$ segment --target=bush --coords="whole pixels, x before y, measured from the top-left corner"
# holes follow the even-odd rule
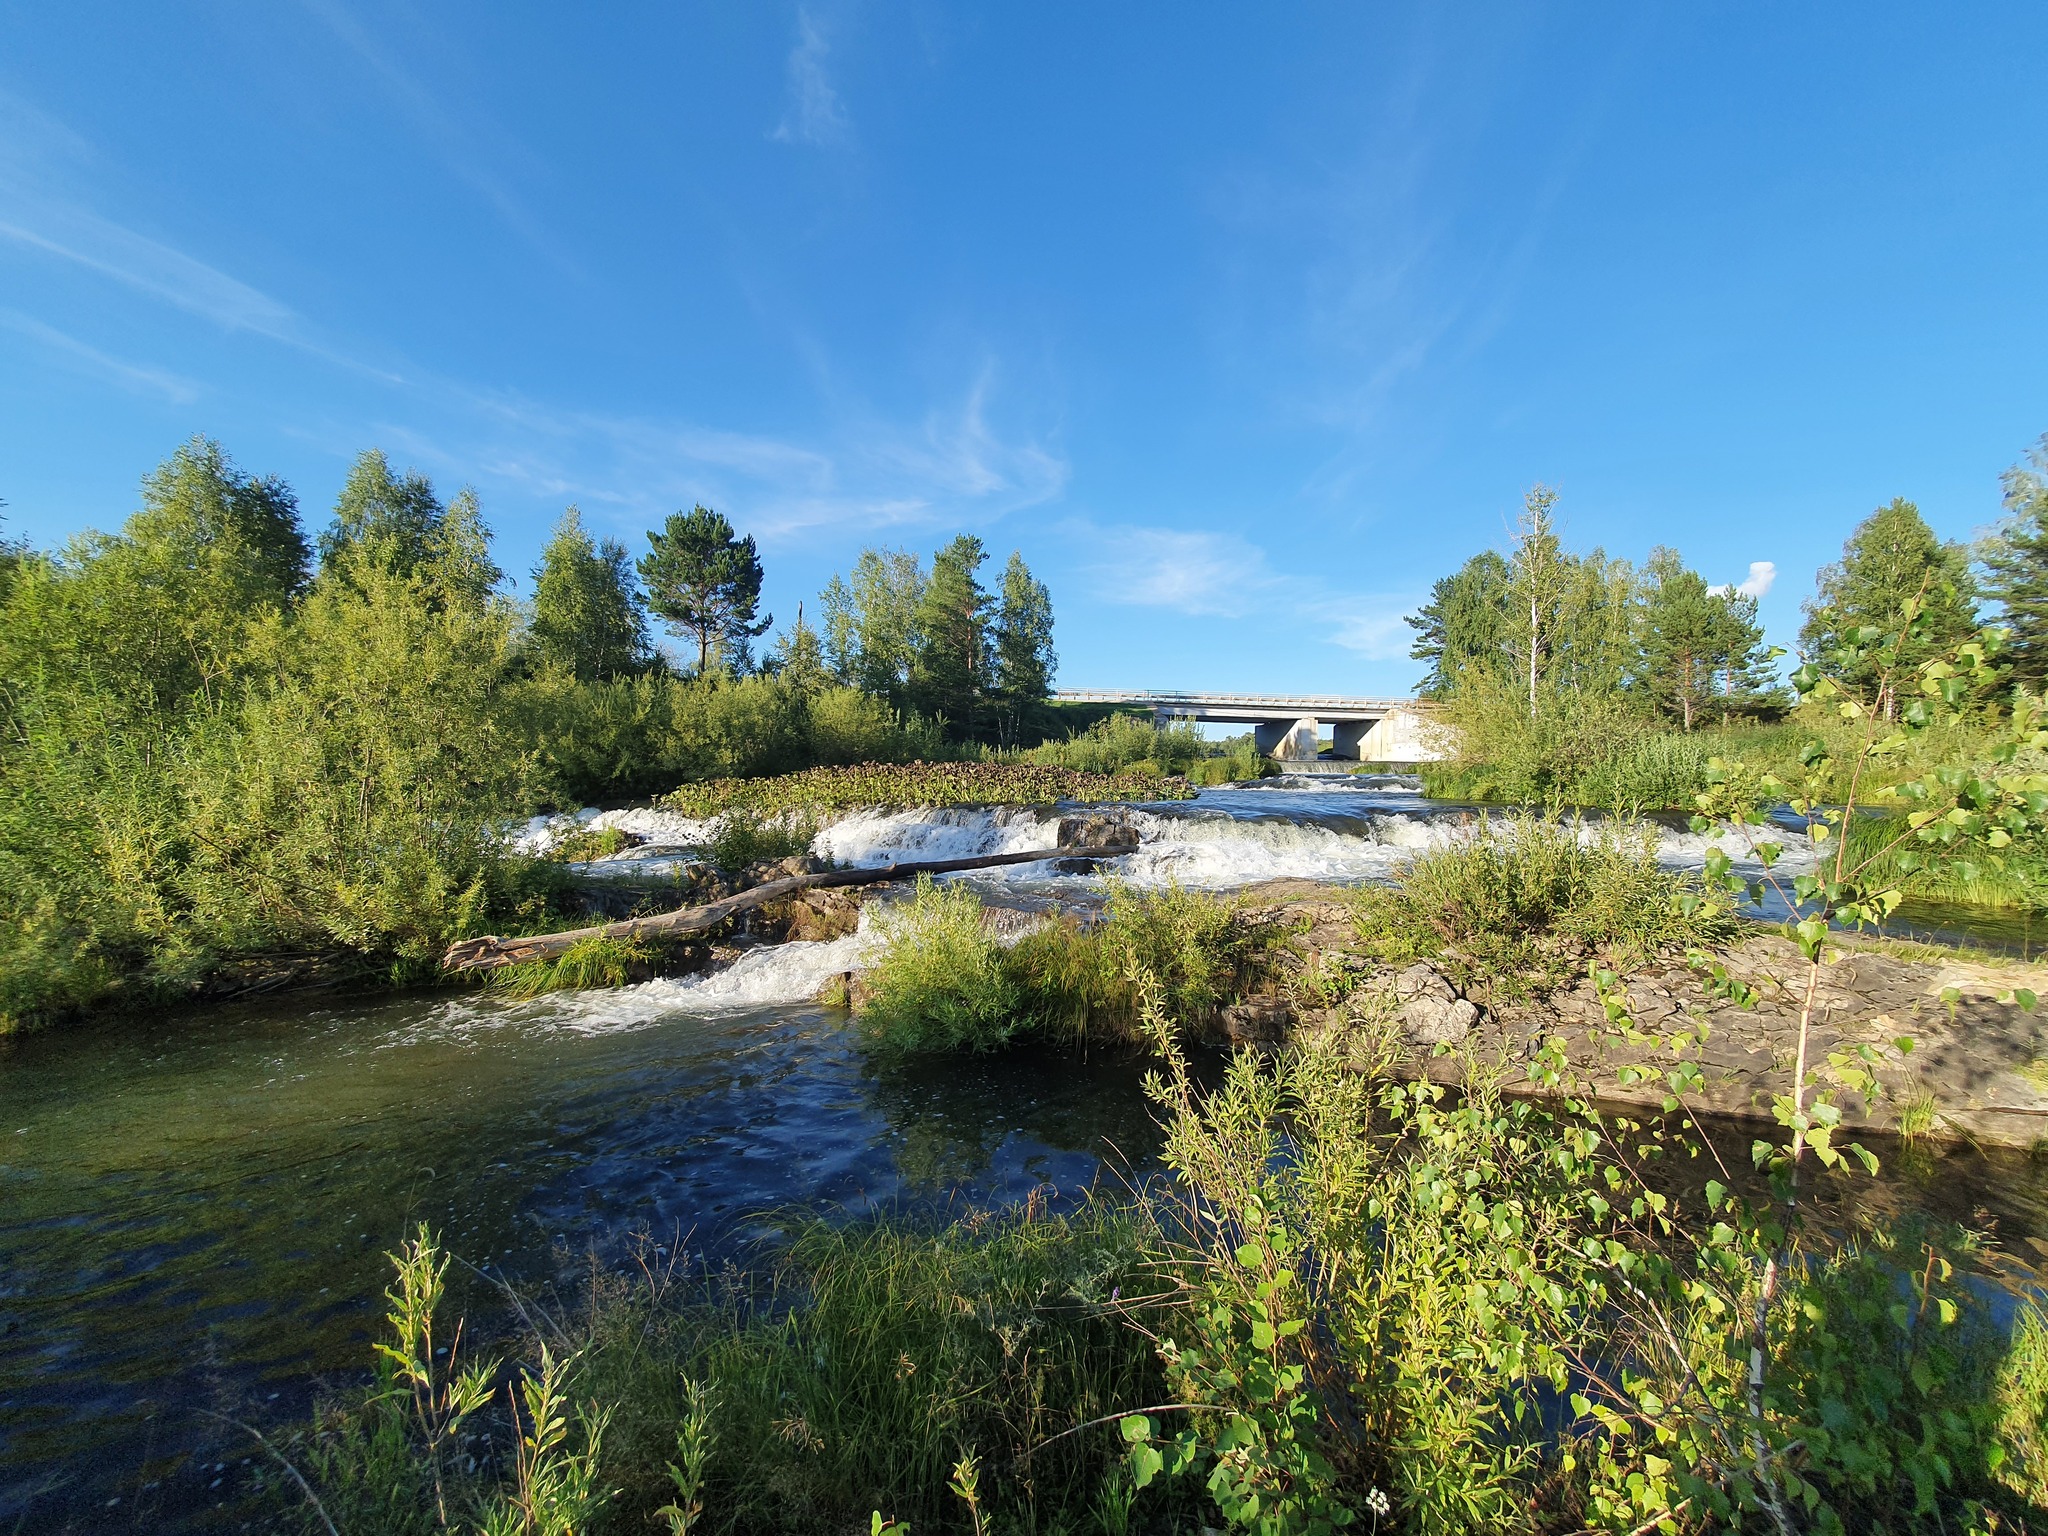
[[[1005,948],[983,927],[981,899],[963,885],[938,883],[922,875],[910,901],[885,909],[881,919],[888,943],[867,977],[868,994],[858,1013],[863,1038],[870,1044],[897,1051],[990,1050],[1006,1044],[1030,1023],[1028,994],[1015,975]]]
[[[1598,952],[1620,967],[1641,964],[1662,951],[1719,941],[1734,930],[1735,920],[1696,902],[1703,889],[1697,876],[1664,870],[1655,859],[1655,831],[1573,821],[1557,822],[1525,812],[1506,822],[1479,820],[1461,843],[1421,856],[1402,869],[1396,886],[1364,888],[1353,894],[1357,930],[1366,953],[1397,966],[1418,958],[1442,958],[1468,983],[1517,993],[1531,986],[1553,986]]]
[[[1025,762],[1105,775],[1127,771],[1149,775],[1185,775],[1208,755],[1208,745],[1193,724],[1182,722],[1160,728],[1148,720],[1118,714],[1099,721],[1084,731],[1060,741],[1049,741],[1020,755]]]

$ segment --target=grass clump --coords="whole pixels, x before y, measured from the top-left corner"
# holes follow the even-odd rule
[[[1656,862],[1654,834],[1650,829],[1556,821],[1525,812],[1505,821],[1477,821],[1468,840],[1421,856],[1404,868],[1394,888],[1365,888],[1354,894],[1357,932],[1364,952],[1389,965],[1430,958],[1449,962],[1463,979],[1509,991],[1558,983],[1596,952],[1626,968],[1676,948],[1710,944],[1734,932],[1734,919],[1703,902],[1697,876],[1665,870]]]
[[[801,809],[766,816],[746,806],[736,806],[717,817],[715,832],[704,853],[715,867],[733,873],[754,864],[807,854],[818,831],[815,817]]]
[[[1234,903],[1175,887],[1147,893],[1113,881],[1102,916],[1092,924],[1057,915],[1010,942],[1000,939],[985,926],[983,902],[968,886],[922,878],[911,900],[890,911],[886,947],[870,971],[858,1018],[865,1039],[888,1050],[996,1050],[1024,1036],[1074,1044],[1096,1041],[1127,1043],[1145,1040],[1136,976],[1147,976],[1177,1016],[1198,1027],[1239,995],[1256,970],[1262,941],[1237,921]]]
[[[514,998],[529,998],[550,992],[620,987],[650,977],[660,958],[656,949],[645,941],[597,935],[577,941],[554,960],[534,960],[500,968],[489,973],[489,988]]]
[[[820,1536],[907,1521],[913,1530],[1142,1533],[1214,1528],[1306,1536],[1342,1529],[1433,1533],[1769,1530],[1756,1446],[1800,1489],[1794,1530],[1874,1532],[2037,1529],[2047,1491],[2048,1323],[2028,1304],[2008,1335],[1968,1272],[1973,1240],[1926,1224],[1897,1223],[1843,1240],[1801,1229],[1777,1277],[1781,1323],[1769,1336],[1762,1408],[1748,1406],[1749,1332],[1761,1259],[1776,1251],[1785,1205],[1769,1192],[1661,1193],[1648,1129],[1578,1101],[1512,1101],[1482,1072],[1457,1091],[1354,1071],[1356,1043],[1325,1036],[1273,1061],[1242,1054],[1211,1090],[1196,1086],[1148,976],[1139,979],[1165,1064],[1151,1084],[1172,1179],[1050,1215],[1039,1201],[938,1226],[910,1219],[786,1222],[773,1258],[751,1276],[642,1261],[553,1306],[525,1305],[509,1368],[476,1363],[439,1309],[446,1259],[424,1238],[399,1255],[389,1338],[371,1389],[324,1405],[310,1431],[273,1441],[307,1477],[300,1527],[335,1519],[351,1533],[659,1528]]]
[[[324,1510],[353,1536],[482,1530],[639,1531],[656,1528],[820,1536],[869,1529],[876,1512],[919,1529],[968,1529],[954,1473],[973,1457],[982,1469],[976,1494],[991,1529],[1031,1529],[1034,1515],[1079,1531],[1124,1482],[1115,1432],[1062,1434],[1076,1425],[1161,1400],[1163,1370],[1141,1322],[1153,1314],[1159,1237],[1141,1203],[1101,1200],[1055,1217],[1036,1198],[1009,1214],[976,1214],[956,1223],[790,1221],[779,1256],[751,1280],[688,1273],[647,1255],[629,1276],[597,1275],[572,1307],[526,1309],[537,1330],[519,1349],[523,1369],[494,1394],[495,1368],[432,1354],[439,1285],[425,1296],[427,1327],[398,1332],[370,1392],[328,1403],[294,1449]],[[521,1480],[512,1421],[491,1411],[512,1389],[548,1380],[562,1433],[541,1478]],[[499,1525],[527,1502],[564,1524]],[[325,1529],[308,1504],[295,1511],[307,1532]],[[426,1261],[445,1270],[448,1259],[429,1244]],[[461,1416],[441,1411],[451,1390]],[[427,1383],[417,1409],[412,1379]]]
[[[982,925],[982,902],[969,888],[921,876],[912,899],[888,911],[888,945],[868,976],[869,994],[859,1013],[862,1035],[871,1043],[897,1050],[987,1050],[1001,1047],[1033,1022],[1027,1011],[1030,1000],[1002,943]]]

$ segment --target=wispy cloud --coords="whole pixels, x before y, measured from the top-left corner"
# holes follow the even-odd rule
[[[1751,561],[1747,578],[1734,586],[1725,583],[1708,588],[1713,595],[1726,595],[1731,592],[1754,599],[1761,599],[1773,588],[1777,574],[1777,569],[1773,561]]]
[[[28,338],[57,353],[88,372],[111,380],[123,387],[160,396],[176,404],[188,404],[198,399],[202,391],[196,382],[165,370],[123,361],[34,318],[10,309],[0,309],[0,325]]]
[[[1234,534],[1135,526],[1085,529],[1099,551],[1090,569],[1097,597],[1110,603],[1171,609],[1191,616],[1235,618],[1252,613],[1263,595],[1279,584],[1262,551]]]
[[[46,205],[30,215],[37,226],[0,218],[0,237],[77,264],[232,329],[244,329],[281,340],[298,341],[298,318],[288,306],[191,256],[82,209]]]
[[[1194,617],[1240,619],[1259,614],[1284,617],[1325,641],[1373,661],[1406,659],[1411,637],[1402,617],[1415,607],[1415,598],[1399,594],[1346,594],[1334,592],[1323,580],[1275,571],[1264,550],[1236,533],[1137,526],[1099,526],[1078,522],[1069,525],[1071,534],[1097,551],[1088,568],[1096,598],[1107,603],[1168,609]]]
[[[451,424],[441,439],[406,443],[425,466],[553,499],[578,501],[589,513],[643,526],[650,517],[700,501],[727,512],[770,545],[828,530],[861,534],[902,527],[981,526],[1059,497],[1068,482],[1068,465],[1057,449],[1035,436],[1003,434],[990,423],[990,372],[986,367],[961,398],[908,424],[850,410],[809,438],[757,434],[647,417],[624,417],[567,409],[506,394],[483,394],[449,383],[439,414]]]
[[[430,154],[476,193],[518,234],[540,253],[566,271],[575,270],[566,252],[493,164],[516,150],[516,141],[505,124],[486,120],[475,104],[452,110],[444,93],[430,88],[400,64],[340,0],[302,0],[302,5],[369,69],[407,118]]]
[[[798,39],[787,60],[787,101],[783,116],[770,136],[781,142],[799,142],[822,146],[838,143],[846,137],[849,124],[844,108],[825,68],[831,46],[823,30],[807,7],[798,9]]]

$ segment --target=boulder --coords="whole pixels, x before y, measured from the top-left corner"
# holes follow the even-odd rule
[[[1136,840],[1131,828],[1124,818],[1113,814],[1085,813],[1062,817],[1058,825],[1057,847],[1062,850],[1083,850],[1123,845]]]
[[[1459,994],[1451,982],[1426,963],[1418,962],[1399,974],[1392,983],[1391,991],[1396,1007],[1396,1017],[1407,1040],[1417,1045],[1455,1044],[1463,1040],[1480,1017],[1477,1006]]]

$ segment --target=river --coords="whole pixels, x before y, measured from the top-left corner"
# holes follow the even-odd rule
[[[790,1207],[837,1212],[1004,1203],[1050,1185],[1056,1201],[1147,1162],[1155,1145],[1134,1062],[1032,1053],[882,1067],[864,1058],[840,1014],[807,1001],[824,977],[860,964],[867,936],[757,950],[723,973],[516,1003],[468,992],[357,999],[312,996],[109,1023],[0,1043],[0,1530],[203,1529],[254,1453],[206,1413],[285,1423],[304,1413],[318,1377],[361,1372],[381,1313],[387,1251],[419,1220],[479,1272],[533,1285],[589,1262],[620,1264],[636,1238],[746,1263],[772,1229],[760,1218]],[[1144,843],[1118,867],[1133,882],[1229,889],[1284,875],[1357,882],[1383,878],[1404,858],[1455,835],[1476,811],[1421,801],[1410,781],[1274,781],[1131,812]],[[1950,1149],[1889,1158],[1883,1178],[1851,1197],[1877,1213],[1914,1209],[1994,1223],[2015,1282],[2048,1250],[2048,1170],[2024,1158]],[[1058,820],[1040,812],[861,814],[821,832],[818,850],[852,862],[1053,846]],[[994,900],[1087,902],[1095,877],[1025,865],[982,882]],[[1708,840],[1667,826],[1652,832],[1666,863],[1697,866]],[[691,830],[641,810],[608,818],[661,841]],[[494,1302],[490,1285],[461,1269],[458,1300],[482,1313]],[[606,866],[643,879],[660,872],[659,855]]]

